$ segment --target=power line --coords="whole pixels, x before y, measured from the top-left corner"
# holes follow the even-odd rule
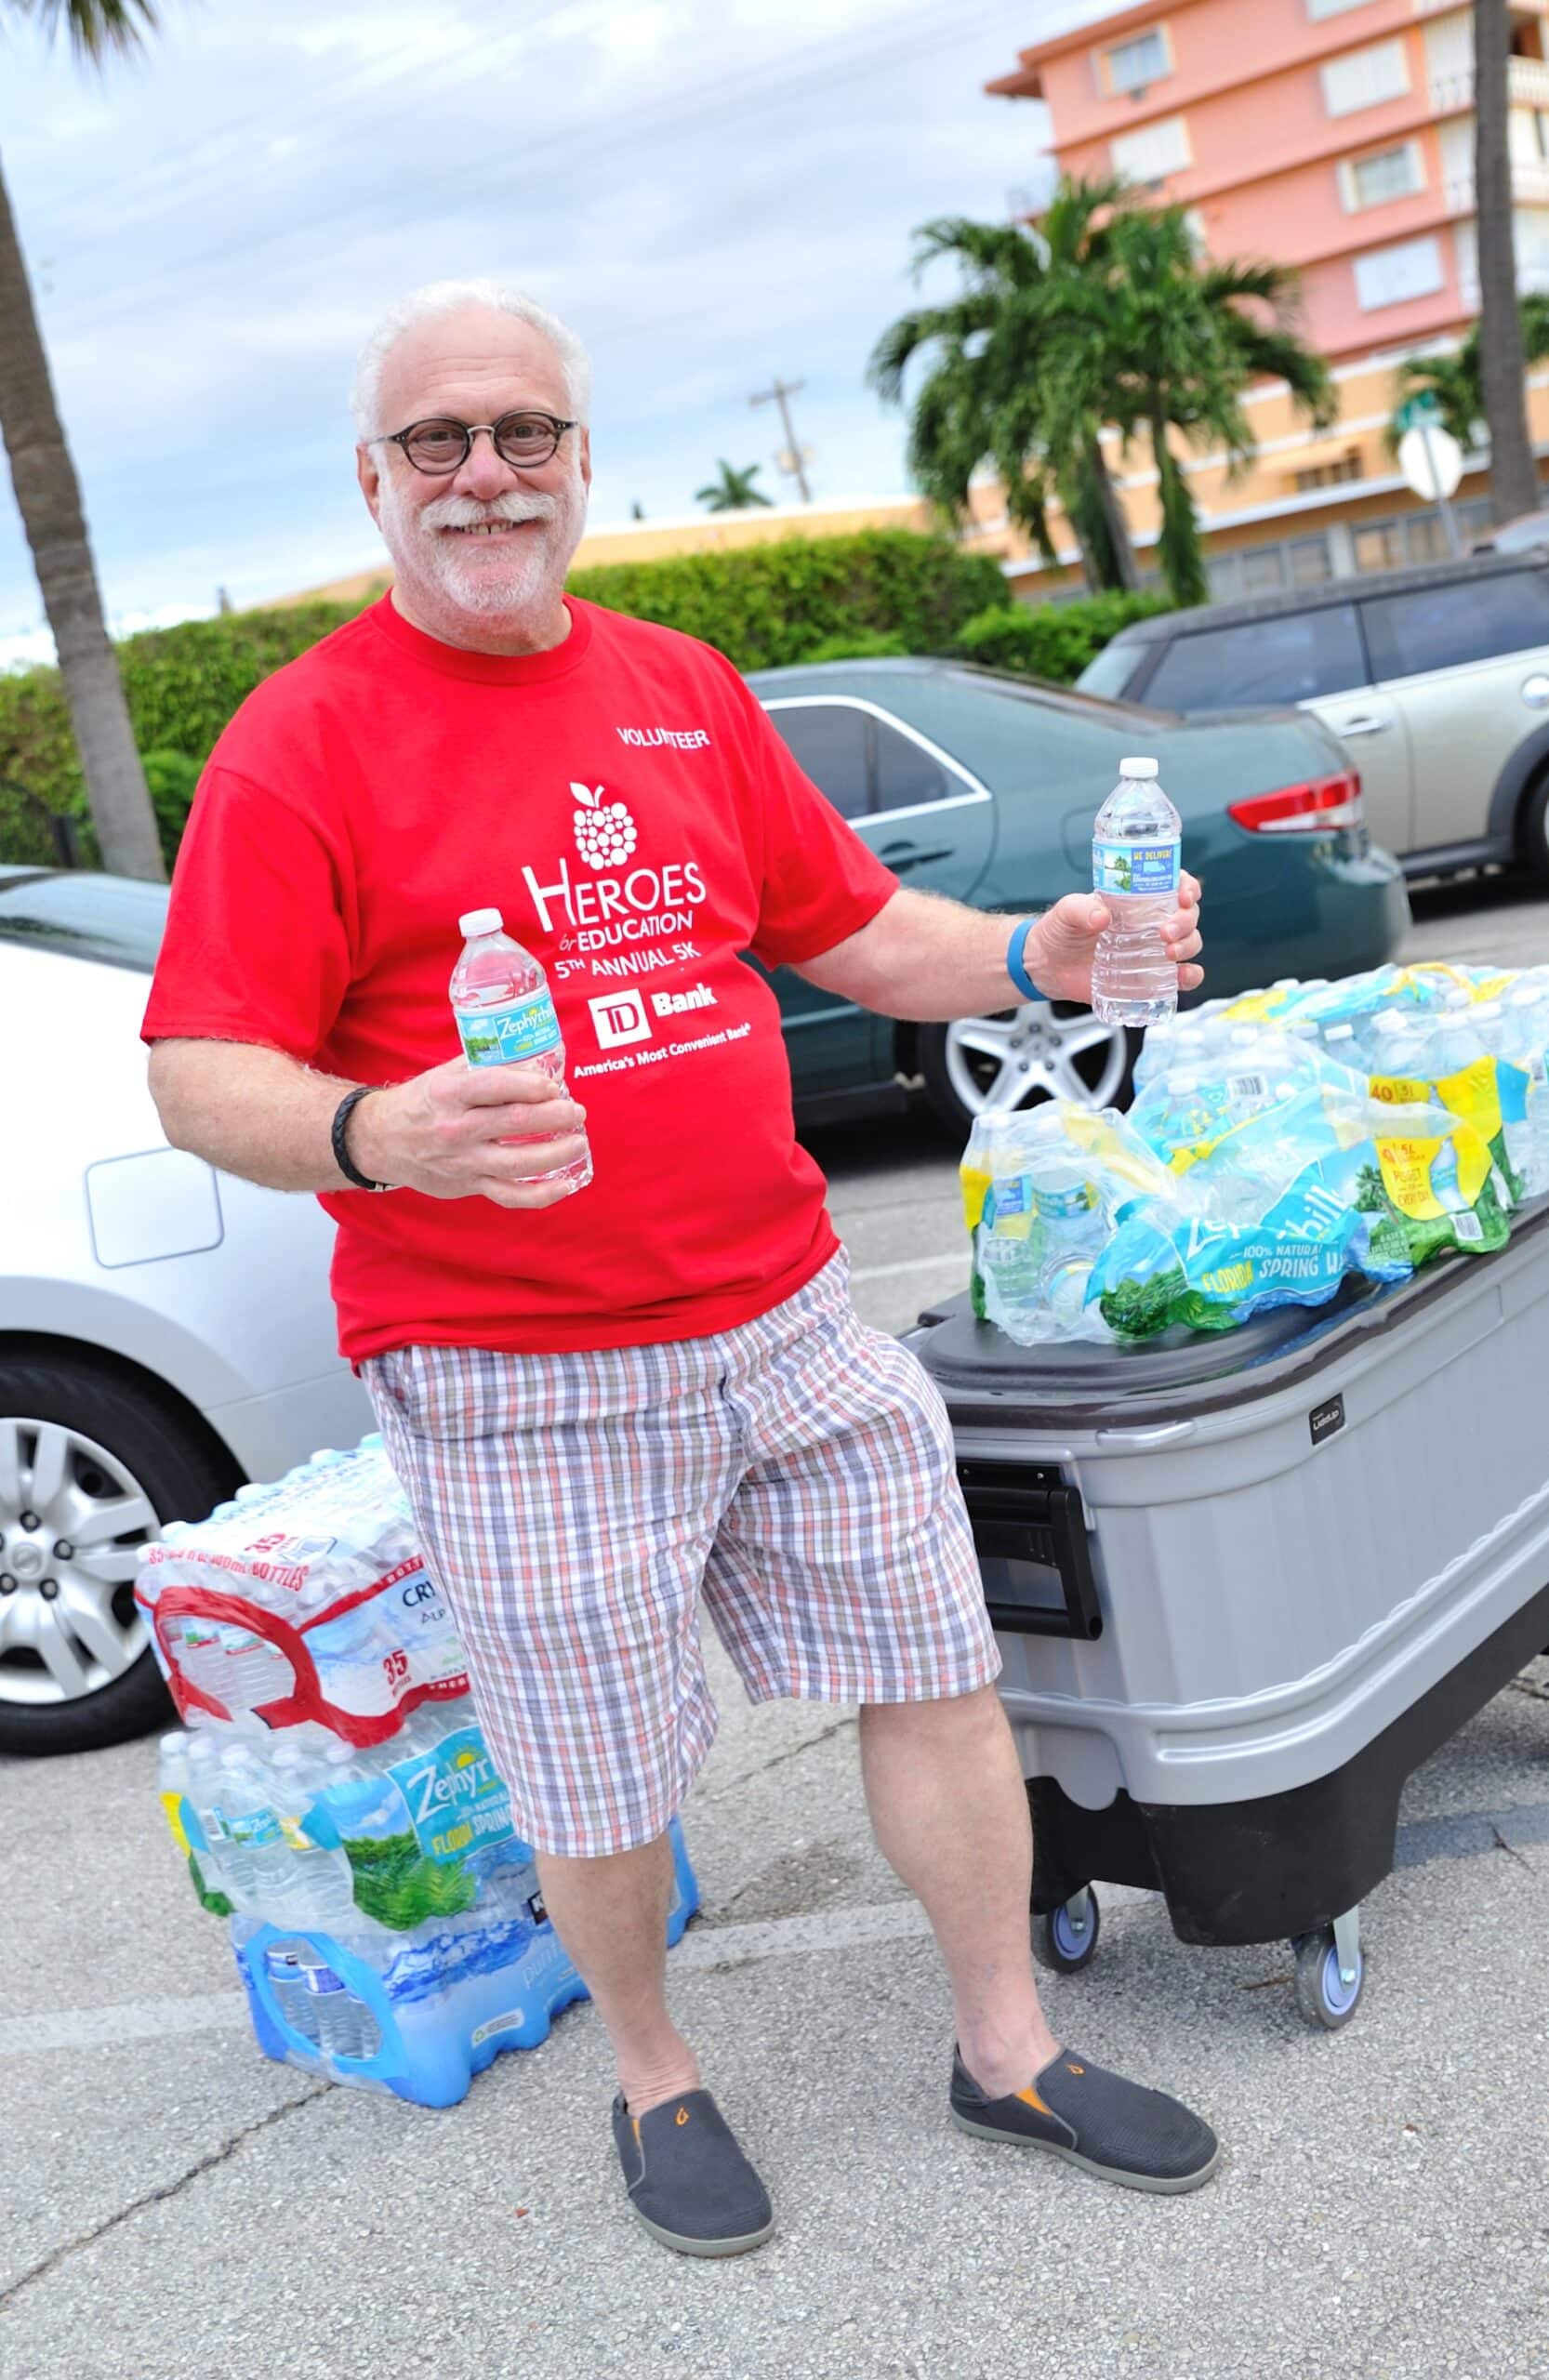
[[[573,156],[577,139],[610,135],[605,154],[610,160],[713,114],[722,122],[765,111],[818,87],[831,89],[880,67],[901,63],[960,41],[965,33],[1003,16],[999,1],[965,19],[959,8],[930,10],[915,21],[924,37],[912,42],[874,45],[826,67],[746,92],[746,71],[713,79],[655,107],[577,121],[524,152],[524,164],[552,156]],[[164,293],[184,294],[236,258],[246,264],[261,250],[314,240],[320,231],[367,214],[374,228],[389,229],[422,210],[426,197],[455,186],[464,200],[510,195],[549,179],[545,170],[510,176],[503,170],[470,182],[462,166],[416,186],[402,205],[386,211],[376,194],[308,218],[305,223],[271,232],[258,240],[232,241],[179,264],[168,264],[151,279],[95,309],[85,298],[60,309],[49,327],[64,327],[86,315],[92,329],[139,311]],[[742,99],[722,103],[732,86],[744,86]],[[629,128],[613,136],[615,125]]]

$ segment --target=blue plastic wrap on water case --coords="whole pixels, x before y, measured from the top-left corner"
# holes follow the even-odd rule
[[[236,1916],[232,1920],[233,1947],[259,2047],[270,2057],[425,2105],[446,2107],[465,2097],[472,2077],[507,2048],[531,2048],[548,2036],[554,2016],[588,1992],[549,1924],[480,1911],[398,1939],[379,1932],[350,1939]],[[380,2036],[371,2055],[353,2057],[324,2050],[288,2019],[275,1989],[271,1953],[298,1946],[330,1971]],[[698,1905],[699,1889],[676,1820],[670,1830],[676,1872],[667,1940],[676,1944]]]

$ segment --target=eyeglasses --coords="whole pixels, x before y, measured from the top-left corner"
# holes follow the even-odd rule
[[[444,476],[457,472],[467,460],[477,434],[487,431],[496,455],[513,468],[529,469],[548,463],[557,452],[564,432],[579,427],[579,423],[531,411],[514,411],[489,425],[467,425],[453,417],[432,417],[414,422],[402,430],[365,442],[369,444],[390,443],[398,444],[414,469],[430,476]]]

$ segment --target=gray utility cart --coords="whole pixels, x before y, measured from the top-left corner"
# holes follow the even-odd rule
[[[1357,1906],[1392,1868],[1399,1797],[1408,1776],[1549,1642],[1549,1203],[1518,1216],[1509,1246],[1491,1257],[1447,1259],[1388,1290],[1352,1281],[1324,1309],[1280,1309],[1218,1338],[1176,1332],[1137,1348],[1018,1347],[958,1303],[925,1316],[910,1341],[945,1396],[1004,1668],[1000,1689],[1019,1743],[1036,1827],[1035,1944],[1043,1962],[1070,1971],[1091,1959],[1099,1921],[1092,1884],[1105,1880],[1159,1889],[1180,1938],[1203,1945],[1291,1939],[1303,2014],[1331,2028],[1352,2016],[1364,1982]]]

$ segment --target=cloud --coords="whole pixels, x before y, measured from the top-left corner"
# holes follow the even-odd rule
[[[748,399],[774,370],[805,381],[797,418],[825,493],[903,490],[902,426],[864,387],[872,340],[907,299],[911,230],[940,211],[998,216],[1036,169],[1039,112],[982,96],[1034,35],[1042,0],[459,0],[456,13],[353,0],[267,0],[263,10],[179,11],[138,73],[77,86],[61,57],[22,41],[7,56],[5,164],[30,258],[51,258],[41,311],[110,608],[124,614],[209,606],[219,585],[245,602],[371,566],[377,547],[354,485],[344,397],[357,346],[379,311],[420,281],[480,272],[517,281],[576,324],[597,357],[595,520],[685,512],[719,455],[770,464],[778,430]],[[37,629],[41,607],[19,524],[0,497],[0,643]],[[101,119],[89,143],[52,144],[42,128],[77,109]]]

